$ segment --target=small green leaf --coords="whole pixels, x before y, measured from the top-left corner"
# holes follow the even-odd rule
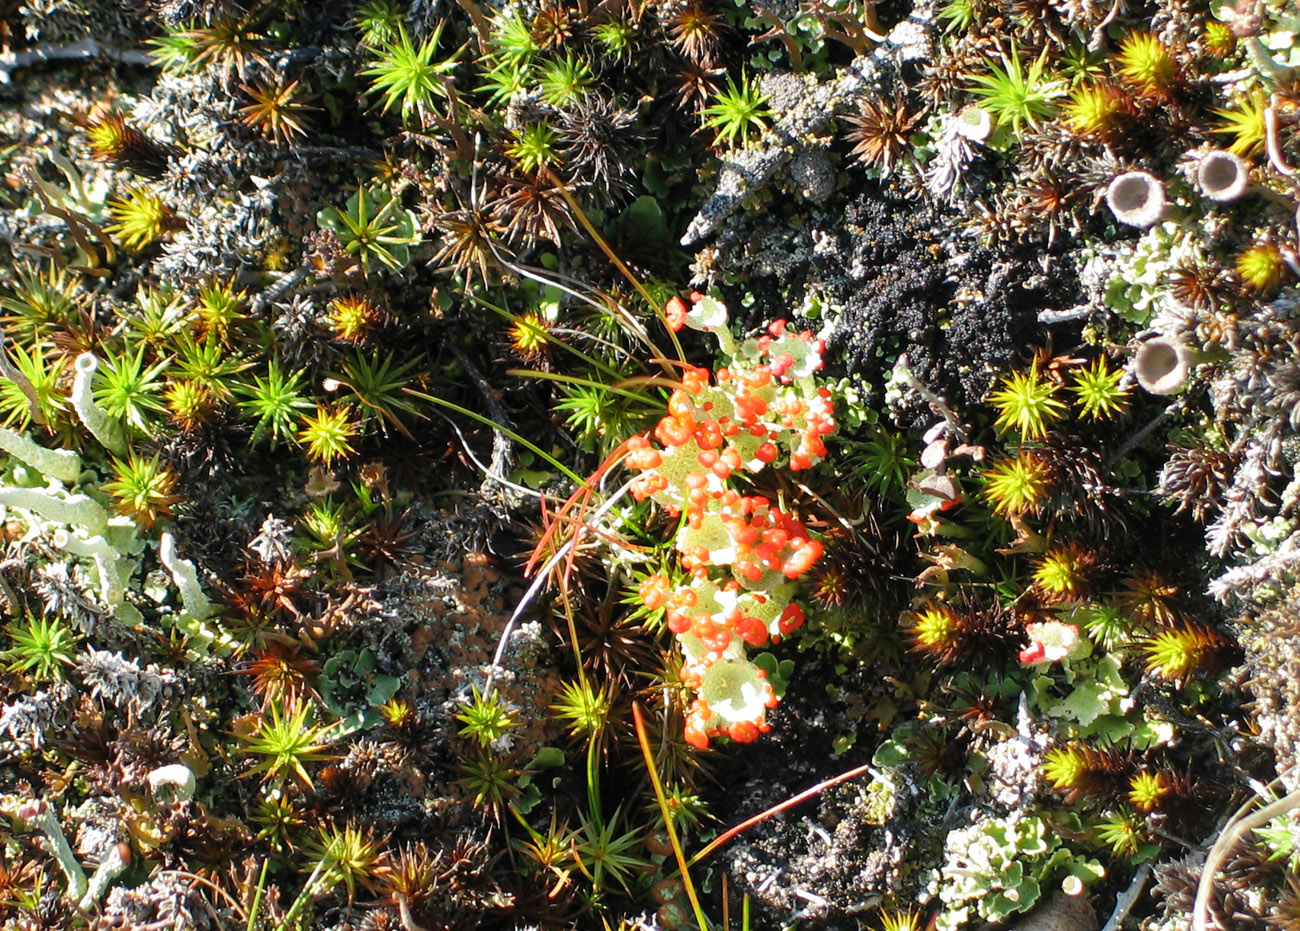
[[[795,663],[791,660],[778,661],[774,655],[768,652],[764,652],[756,655],[752,660],[755,665],[766,672],[768,680],[771,684],[778,699],[784,696],[789,680],[794,671]]]
[[[532,770],[563,766],[566,761],[563,751],[558,748],[550,746],[543,746],[537,752],[527,767]]]
[[[400,689],[402,680],[398,677],[387,675],[377,675],[366,696],[366,701],[371,707],[376,708],[393,698]]]
[[[885,740],[877,749],[872,758],[873,766],[884,769],[899,769],[908,762],[909,755],[904,744],[897,740]]]

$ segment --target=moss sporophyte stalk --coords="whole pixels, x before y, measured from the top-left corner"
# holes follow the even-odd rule
[[[779,640],[805,623],[804,610],[794,601],[798,580],[818,561],[824,549],[802,523],[763,496],[743,494],[731,485],[734,477],[770,466],[797,471],[812,468],[828,454],[823,438],[837,431],[829,389],[817,385],[812,374],[821,368],[825,341],[806,331],[795,333],[782,319],[771,324],[766,335],[736,345],[726,327],[727,309],[716,299],[694,293],[690,309],[677,297],[668,303],[667,318],[674,330],[686,326],[715,334],[731,364],[716,371],[690,367],[669,399],[667,412],[650,436],[631,437],[625,465],[639,473],[631,488],[637,500],[652,499],[681,520],[675,540],[681,566],[690,580],[677,585],[664,574],[652,575],[639,586],[642,602],[652,610],[662,608],[684,654],[683,681],[697,693],[686,719],[685,738],[701,749],[716,735],[747,743],[769,729],[765,713],[779,701],[766,669],[749,657],[749,650]]]

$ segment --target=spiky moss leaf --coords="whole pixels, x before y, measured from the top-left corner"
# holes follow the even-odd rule
[[[475,684],[470,699],[461,705],[461,710],[454,717],[463,724],[459,734],[475,741],[481,746],[486,748],[491,746],[520,725],[514,711],[497,690],[480,691]]]
[[[529,174],[538,171],[540,167],[554,163],[557,159],[559,138],[557,133],[545,122],[537,122],[526,127],[517,134],[515,141],[506,146],[506,154],[516,162],[520,171]]]
[[[1039,512],[1051,490],[1051,467],[1030,449],[1021,448],[1014,458],[1001,458],[982,474],[985,484],[983,496],[996,514],[1007,517]]]
[[[1067,389],[1075,395],[1075,403],[1080,416],[1092,420],[1111,419],[1120,415],[1128,408],[1129,388],[1120,386],[1125,373],[1123,369],[1110,369],[1104,356],[1096,359],[1092,366],[1079,369],[1072,373],[1072,384]]]
[[[1232,637],[1207,624],[1194,621],[1183,621],[1180,625],[1160,631],[1142,643],[1141,650],[1147,671],[1166,680],[1185,682],[1198,673],[1215,674],[1240,657],[1240,648]]]
[[[324,889],[342,884],[347,890],[349,902],[355,897],[357,883],[373,891],[376,869],[383,844],[375,839],[371,830],[363,831],[350,821],[341,828],[335,825],[321,826],[303,850],[307,860],[303,871],[318,876],[318,881]],[[317,894],[316,890],[303,890]]]
[[[612,686],[608,683],[597,686],[588,677],[580,680],[563,683],[554,703],[549,707],[565,724],[571,736],[576,739],[589,739],[597,737],[604,729],[609,719],[612,706]]]
[[[11,622],[4,629],[13,644],[0,655],[0,660],[8,672],[23,675],[31,675],[37,682],[60,681],[64,678],[64,668],[73,665],[79,637],[58,617],[28,617],[24,620]]]
[[[117,238],[129,252],[138,252],[170,232],[183,228],[185,224],[163,200],[161,196],[142,186],[130,187],[125,197],[108,201],[108,205],[112,223],[105,227],[105,232]]]
[[[1132,761],[1115,750],[1096,748],[1083,744],[1072,744],[1067,746],[1053,748],[1044,755],[1042,770],[1043,776],[1054,790],[1065,793],[1070,800],[1086,798],[1105,803],[1117,799],[1127,792],[1133,771]]]
[[[1092,138],[1107,139],[1114,134],[1130,111],[1128,101],[1123,91],[1108,82],[1091,82],[1078,85],[1071,93],[1070,100],[1061,106],[1064,127],[1076,135]]]
[[[455,55],[443,61],[433,61],[446,19],[432,33],[416,47],[404,25],[399,24],[397,40],[383,45],[378,60],[360,74],[371,78],[372,92],[381,94],[383,101],[382,112],[386,113],[400,104],[401,115],[404,120],[415,114],[422,116],[430,109],[434,98],[447,96],[444,80],[456,67]]]
[[[994,116],[1000,128],[1009,132],[1014,139],[1018,140],[1026,127],[1036,130],[1040,121],[1054,115],[1056,107],[1055,101],[1066,93],[1066,82],[1059,80],[1046,78],[1044,74],[1049,59],[1046,48],[1026,69],[1017,48],[1013,42],[1010,55],[1002,54],[1000,63],[988,62],[988,74],[974,76],[969,91]]]
[[[177,476],[160,463],[160,456],[156,452],[151,459],[143,459],[131,451],[126,460],[113,459],[113,480],[104,484],[103,490],[112,496],[117,511],[133,519],[143,530],[151,529],[158,520],[171,516],[171,507],[180,499],[173,493],[177,482]]]
[[[1152,772],[1145,770],[1134,775],[1131,780],[1127,797],[1130,803],[1140,812],[1151,812],[1158,808],[1161,802],[1170,791],[1170,787],[1164,775],[1160,771]]]
[[[313,704],[303,701],[286,709],[276,703],[271,705],[269,715],[258,720],[252,732],[239,735],[242,754],[265,757],[245,775],[263,774],[264,780],[279,785],[290,779],[310,789],[314,786],[305,765],[333,758],[333,754],[327,752],[329,727],[307,723],[313,712]]]
[[[419,222],[413,211],[403,208],[400,201],[389,191],[381,188],[370,192],[361,186],[349,199],[345,210],[329,207],[317,212],[317,223],[334,233],[345,254],[356,257],[367,277],[371,272],[371,262],[376,261],[391,272],[401,269],[410,262],[410,247],[421,242]]]
[[[1039,378],[1036,364],[1027,372],[1015,372],[1003,379],[1001,388],[990,396],[988,401],[999,413],[994,425],[1001,434],[1014,430],[1025,439],[1040,440],[1046,437],[1050,425],[1064,415],[1068,409],[1067,405],[1055,397],[1056,385]]]
[[[743,145],[751,133],[761,133],[767,129],[767,120],[773,115],[767,105],[767,98],[746,73],[742,73],[739,84],[729,75],[727,88],[719,94],[715,102],[703,110],[704,127],[716,129],[715,144]]]
[[[1171,92],[1179,79],[1179,68],[1177,60],[1172,51],[1156,36],[1148,32],[1136,31],[1126,36],[1121,42],[1114,61],[1116,76],[1127,87],[1146,97],[1165,97]]]
[[[1231,138],[1229,151],[1246,159],[1264,151],[1267,140],[1265,116],[1269,104],[1266,96],[1262,90],[1256,89],[1239,100],[1235,108],[1212,108],[1210,112],[1221,120],[1221,125],[1213,128],[1209,131]]]
[[[252,383],[235,389],[246,398],[237,405],[246,417],[255,421],[252,433],[248,441],[250,446],[255,445],[262,436],[269,434],[272,443],[292,438],[298,428],[297,420],[300,414],[313,407],[313,403],[301,394],[305,373],[301,371],[286,373],[278,359],[273,356],[268,360],[267,377],[255,376]]]
[[[1262,243],[1248,247],[1238,254],[1234,264],[1234,270],[1244,286],[1260,295],[1269,295],[1283,285],[1292,275],[1279,247],[1273,243]]]
[[[954,654],[959,648],[964,631],[960,616],[948,605],[941,603],[931,603],[911,615],[909,632],[913,647],[917,651],[942,659]]]
[[[357,428],[351,417],[351,412],[346,406],[340,405],[332,408],[318,405],[314,413],[302,418],[296,437],[300,445],[304,446],[309,457],[328,466],[336,459],[352,455],[355,451],[351,441],[357,437]]]
[[[1092,571],[1095,563],[1095,558],[1076,544],[1052,547],[1034,559],[1032,581],[1034,588],[1045,596],[1046,600],[1054,602],[1079,600],[1085,594],[1090,584]]]
[[[141,342],[134,352],[126,351],[120,355],[109,356],[99,368],[93,393],[94,400],[108,417],[124,423],[140,434],[147,435],[153,431],[154,414],[167,412],[160,398],[163,387],[161,376],[171,362],[165,358],[146,366],[145,358],[148,347]]]

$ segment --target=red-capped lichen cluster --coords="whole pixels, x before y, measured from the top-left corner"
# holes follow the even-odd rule
[[[686,740],[703,749],[714,735],[748,743],[767,730],[766,711],[778,701],[763,669],[750,660],[747,649],[764,647],[803,625],[806,616],[794,599],[798,580],[822,555],[822,546],[799,520],[760,495],[746,495],[730,485],[738,473],[755,473],[770,465],[796,471],[813,467],[826,456],[825,438],[837,429],[829,390],[816,384],[812,374],[821,368],[824,342],[807,330],[797,334],[780,319],[763,336],[736,344],[726,327],[726,309],[719,301],[696,293],[690,309],[678,298],[667,307],[670,326],[685,325],[715,333],[731,364],[712,373],[706,368],[690,368],[668,402],[668,412],[649,436],[629,439],[626,465],[638,473],[631,490],[638,500],[652,499],[683,520],[674,543],[691,582],[677,587],[664,575],[650,576],[640,587],[641,600],[651,609],[666,608],[667,623],[684,651],[683,681],[697,692],[686,719]]]

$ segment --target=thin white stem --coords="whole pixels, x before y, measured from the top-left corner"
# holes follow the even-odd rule
[[[542,275],[505,257],[490,238],[487,242],[498,262],[516,274],[543,285],[553,287],[601,312],[608,311],[610,307],[566,284],[559,280],[560,276],[549,276]],[[638,319],[615,301],[611,300],[612,308],[620,320],[644,345],[654,351],[658,351],[644,327]]]
[[[504,627],[488,671],[484,691],[486,696],[492,687],[496,671],[499,667],[515,624],[545,585],[551,570],[567,557],[586,529],[592,526],[593,522],[604,516],[627,492],[635,481],[636,477],[627,481],[580,526],[575,528],[572,536],[536,573],[534,580],[517,605]]]
[[[1246,833],[1300,806],[1300,792],[1292,792],[1250,815],[1244,814],[1254,799],[1246,801],[1222,832],[1207,855],[1195,898],[1192,919],[1192,931],[1208,931],[1209,900],[1213,892],[1215,878],[1221,866]]]
[[[449,423],[457,434],[467,455],[478,469],[491,479],[516,492],[528,496],[532,496],[540,499],[542,496],[539,492],[512,482],[502,476],[495,473],[489,466],[484,464],[477,458],[458,425],[448,416],[440,411],[434,411]]]
[[[398,905],[399,915],[404,931],[425,931],[427,930],[416,922],[410,908],[409,902],[406,896],[400,893],[396,893],[395,898]]]
[[[1282,152],[1279,137],[1278,120],[1276,106],[1271,101],[1264,113],[1264,119],[1266,142],[1266,147],[1270,163],[1276,171],[1287,177],[1294,177],[1295,171],[1286,162]]]
[[[550,330],[551,334],[558,336],[569,336],[586,340],[597,344],[613,353],[617,353],[631,359],[632,354],[627,348],[605,339],[595,334],[583,331],[557,327]]]

